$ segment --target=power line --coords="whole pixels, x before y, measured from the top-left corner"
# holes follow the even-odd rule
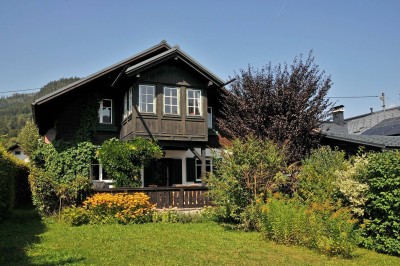
[[[6,93],[19,92],[26,91],[41,90],[39,89],[26,89],[22,90],[18,90],[6,91],[0,91],[0,93]]]
[[[381,96],[345,96],[343,97],[324,97],[330,99],[336,98],[334,99],[343,98],[377,98]]]

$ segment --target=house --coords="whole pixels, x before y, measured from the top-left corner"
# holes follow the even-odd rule
[[[140,137],[157,140],[165,153],[162,159],[152,161],[150,165],[144,168],[142,175],[143,186],[170,186],[182,184],[201,184],[202,177],[213,168],[210,149],[220,147],[218,131],[214,118],[219,115],[219,103],[224,82],[209,70],[187,54],[177,46],[171,47],[166,41],[162,42],[133,56],[97,72],[89,76],[38,99],[32,105],[34,117],[40,133],[49,142],[55,139],[72,140],[82,126],[82,118],[89,105],[95,101],[98,111],[94,143],[100,144],[105,140],[115,137],[125,141],[136,137]],[[107,182],[111,181],[98,163],[93,162],[93,178]]]
[[[349,155],[356,154],[360,147],[363,147],[365,150],[380,151],[388,149],[400,149],[400,107],[396,107],[380,111],[374,112],[371,109],[371,112],[363,115],[344,119],[344,106],[342,105],[333,108],[332,113],[333,120],[324,122],[321,128],[322,139],[321,140],[321,144],[333,147],[337,147],[342,150],[346,151]]]
[[[9,152],[19,159],[25,162],[27,162],[29,161],[29,157],[23,150],[20,145],[16,144],[14,144],[7,149],[8,151]]]

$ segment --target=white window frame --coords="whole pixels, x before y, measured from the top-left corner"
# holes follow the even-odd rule
[[[153,85],[147,85],[141,84],[143,85],[139,85],[139,101],[138,99],[139,107],[139,111],[142,113],[150,113],[155,114],[156,112],[156,103],[155,90],[155,86]],[[142,98],[143,92],[142,94],[142,89],[145,89],[146,91],[147,92],[143,95],[146,95],[146,102],[142,102]],[[147,101],[147,97],[148,95],[152,95],[153,99],[152,103],[148,102]],[[153,111],[148,111],[148,108],[151,104],[153,107]],[[148,89],[151,88],[152,90],[152,94],[148,94]],[[142,109],[142,104],[145,104],[145,110]]]
[[[113,107],[113,103],[112,99],[103,99],[100,101],[99,116],[99,122],[102,124],[112,124],[113,122],[113,115],[112,111]],[[103,117],[103,109],[105,108],[109,109],[110,113],[110,122],[104,122]],[[111,105],[110,107],[103,107],[104,100],[105,101],[110,101]]]
[[[129,90],[124,93],[124,100],[123,98],[124,104],[124,108],[123,119],[125,119],[130,115],[132,114],[132,86]]]
[[[163,99],[163,110],[164,114],[169,115],[180,115],[180,88],[178,87],[164,87]],[[166,95],[166,90],[168,89],[175,89],[177,93],[176,97],[177,101],[177,104],[172,104],[172,99],[176,98],[174,97],[176,96]],[[172,107],[176,107],[177,111],[177,113],[170,112],[166,112],[166,105],[167,107],[166,100],[168,98],[170,99],[170,103],[167,105],[171,107],[171,111],[172,109]]]
[[[115,181],[111,179],[104,179],[103,172],[103,168],[100,163],[94,163],[92,164],[91,165],[91,176],[92,180],[99,181],[103,181],[107,183],[111,183]],[[98,179],[93,179],[94,177],[93,173],[93,169],[94,167],[98,167],[98,171],[99,175]]]
[[[202,116],[202,91],[199,89],[187,89],[186,97],[187,109],[187,115],[190,116]],[[197,91],[199,94],[199,98],[193,97],[189,97],[189,93],[192,92],[193,92],[194,95]],[[189,109],[191,108],[197,108],[199,113],[198,114],[194,113],[190,113]],[[189,101],[192,100],[193,100],[194,105],[189,105]],[[198,103],[196,106],[196,102]]]
[[[207,121],[208,127],[209,129],[213,129],[214,128],[213,125],[213,116],[212,107],[207,107]]]
[[[200,171],[199,173],[198,171],[199,166],[200,168],[201,169],[201,162],[202,161],[197,158],[196,157],[195,163],[195,175],[196,181],[201,181],[201,170]],[[206,157],[206,168],[209,167],[209,171],[206,170],[206,172],[207,173],[212,173],[213,168],[212,165],[212,158],[210,157]]]

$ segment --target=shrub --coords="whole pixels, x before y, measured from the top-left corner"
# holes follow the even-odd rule
[[[16,203],[17,199],[27,195],[16,195],[17,187],[15,186],[24,182],[22,181],[27,179],[28,169],[24,163],[16,158],[9,154],[4,147],[0,146],[0,220],[6,216],[8,212],[12,209]]]
[[[152,221],[154,222],[169,223],[180,223],[201,222],[207,220],[207,218],[199,211],[191,211],[187,212],[179,211],[174,208],[170,208],[172,209],[164,209],[153,212],[152,217]]]
[[[299,175],[298,194],[303,200],[309,203],[317,202],[322,203],[332,200],[337,192],[337,188],[336,183],[338,178],[337,173],[338,171],[345,170],[346,166],[345,161],[345,155],[343,151],[333,150],[328,147],[323,147],[312,151],[310,155],[303,161],[303,166]]]
[[[90,191],[91,186],[90,175],[91,164],[94,159],[96,146],[89,142],[83,142],[76,144],[61,142],[55,142],[51,144],[46,144],[41,141],[37,150],[33,153],[31,171],[29,179],[32,193],[33,202],[41,215],[49,215],[61,210],[63,207],[76,205],[84,200]]]
[[[275,178],[276,174],[284,168],[285,162],[283,151],[273,143],[267,140],[263,141],[251,136],[244,140],[235,139],[232,143],[232,145],[221,150],[218,159],[214,160],[216,169],[206,180],[210,189],[209,193],[213,201],[219,208],[220,218],[226,222],[243,223],[243,218],[247,216],[243,214],[249,206],[254,204],[256,200],[271,191],[276,187],[276,182]]]
[[[79,226],[84,224],[88,224],[90,220],[88,213],[84,208],[78,207],[73,206],[71,207],[65,208],[62,213],[62,217],[64,221],[73,226]]]
[[[116,187],[137,187],[141,185],[141,170],[143,165],[153,158],[162,158],[162,150],[155,142],[143,139],[144,138],[138,138],[128,141],[122,141],[114,138],[104,142],[97,152],[97,156],[102,166],[105,170],[115,181]]]
[[[366,179],[369,186],[368,202],[365,208],[365,218],[366,218],[363,243],[367,247],[378,251],[395,255],[400,255],[400,165],[400,151],[386,151],[381,153],[373,153],[368,156],[368,163],[366,173]]]
[[[262,229],[265,237],[278,243],[289,245],[302,245],[311,248],[315,248],[326,254],[330,255],[346,257],[351,257],[357,245],[358,239],[357,231],[355,229],[355,220],[351,220],[350,212],[344,207],[335,212],[332,205],[327,202],[323,204],[315,203],[309,207],[299,200],[293,199],[270,198],[262,208],[263,212],[262,221]]]
[[[156,205],[150,204],[148,195],[141,193],[136,193],[132,194],[120,193],[115,194],[103,193],[98,193],[83,202],[83,208],[88,212],[90,223],[109,223],[116,222],[124,224],[131,223],[143,223],[151,220],[151,214]]]

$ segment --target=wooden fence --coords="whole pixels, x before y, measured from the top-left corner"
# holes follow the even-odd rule
[[[152,204],[156,204],[156,208],[158,209],[174,207],[179,208],[198,208],[212,205],[210,199],[207,193],[207,187],[201,186],[194,186],[192,187],[188,186],[186,187],[159,187],[129,188],[99,188],[94,191],[104,193],[129,193],[142,192],[148,195]]]

